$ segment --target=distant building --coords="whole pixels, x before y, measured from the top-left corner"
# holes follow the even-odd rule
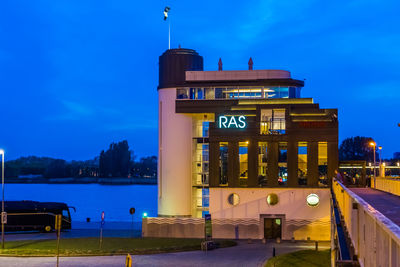
[[[158,213],[158,218],[144,218],[143,223],[143,236],[204,237],[204,214],[211,214],[213,237],[218,238],[274,238],[306,240],[330,240],[330,183],[338,164],[338,122],[337,109],[322,109],[310,98],[301,98],[301,91],[305,81],[293,79],[287,70],[253,70],[253,61],[249,60],[249,70],[239,71],[222,71],[222,61],[218,62],[220,71],[203,71],[203,58],[192,49],[169,49],[159,59],[160,70],[158,92],[159,102]]]

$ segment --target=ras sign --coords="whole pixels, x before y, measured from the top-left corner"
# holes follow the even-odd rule
[[[246,121],[246,117],[242,115],[240,116],[230,116],[220,115],[218,121],[218,127],[221,128],[238,128],[242,129],[246,127],[247,125]]]

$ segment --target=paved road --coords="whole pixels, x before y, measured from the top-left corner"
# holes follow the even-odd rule
[[[272,243],[263,244],[259,241],[255,241],[251,244],[241,241],[234,247],[219,249],[207,252],[197,251],[175,253],[171,253],[148,255],[134,255],[133,260],[134,266],[205,266],[209,267],[214,266],[224,266],[228,267],[243,266],[261,266],[266,260],[272,256],[272,247],[276,247],[276,255],[282,254],[304,249],[315,249],[314,243],[304,242],[298,242],[294,243],[288,242],[284,242],[280,244]],[[125,265],[125,256],[104,256],[102,257],[68,257],[60,258],[60,267],[87,267],[91,266],[110,267],[120,267]],[[40,267],[55,266],[56,258],[52,257],[0,257],[0,267]],[[323,242],[319,244],[319,249],[329,249],[330,242]]]
[[[396,224],[400,226],[400,197],[389,193],[369,188],[348,188],[362,198],[372,206]]]

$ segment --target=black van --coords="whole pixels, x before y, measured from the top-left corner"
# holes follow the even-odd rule
[[[5,225],[5,231],[25,231],[35,230],[49,232],[55,229],[55,215],[62,214],[62,224],[61,229],[71,229],[71,218],[69,208],[66,203],[54,202],[21,201],[5,201],[5,212],[7,212],[7,222]]]

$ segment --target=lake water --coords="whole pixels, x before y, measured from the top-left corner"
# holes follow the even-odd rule
[[[146,212],[149,217],[157,216],[157,185],[114,185],[84,184],[5,184],[5,200],[24,200],[43,201],[64,202],[76,208],[76,212],[70,210],[73,222],[83,222],[89,217],[93,222],[100,221],[102,211],[105,211],[105,218],[106,222],[132,222],[132,217],[129,213],[129,209],[133,206],[136,210],[134,217],[134,221],[139,222],[143,213]]]

